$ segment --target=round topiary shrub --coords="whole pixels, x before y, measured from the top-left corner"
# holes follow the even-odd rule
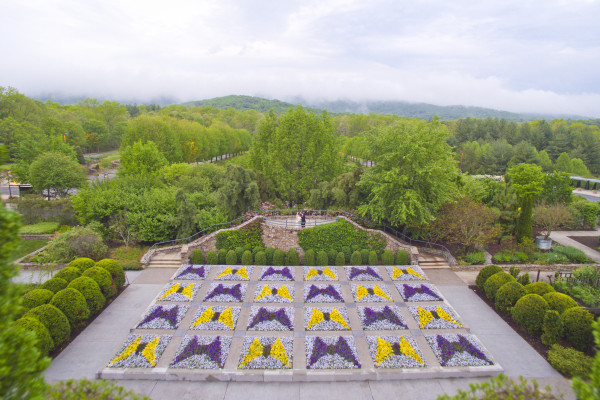
[[[368,263],[369,256],[370,250],[368,249],[363,249],[360,251],[362,260],[362,265],[367,265]]]
[[[206,262],[206,263],[210,265],[214,265],[218,264],[218,255],[216,251],[212,250],[207,253]]]
[[[347,246],[343,246],[341,250],[341,251],[344,255],[345,259],[345,264],[350,262],[350,260],[352,253],[351,247]]]
[[[244,247],[239,246],[234,249],[236,257],[236,261],[237,260],[241,262],[242,257],[245,250]],[[230,264],[229,262],[228,264]]]
[[[314,250],[312,249],[310,249],[305,252],[303,260],[303,264],[307,266],[314,266],[316,261],[316,255]]]
[[[379,259],[377,253],[374,251],[370,251],[369,255],[368,264],[371,265],[377,265],[379,261]]]
[[[335,265],[339,266],[343,266],[345,263],[345,256],[343,252],[338,252],[337,257],[336,255]]]
[[[228,251],[225,249],[220,249],[218,253],[218,264],[226,264],[226,260]]]
[[[110,273],[112,281],[116,284],[117,289],[122,287],[125,282],[125,274],[123,268],[119,262],[115,260],[111,259],[104,259],[96,262],[96,267],[104,268],[106,270]]]
[[[32,309],[25,314],[24,317],[31,317],[36,319],[42,323],[48,330],[56,348],[60,347],[64,343],[69,339],[71,332],[70,322],[63,312],[52,304],[45,304]]]
[[[544,345],[550,346],[558,342],[562,336],[564,327],[562,321],[558,312],[550,309],[545,314],[543,323],[541,340]]]
[[[105,298],[108,299],[112,297],[116,294],[116,287],[113,283],[110,273],[104,269],[99,267],[92,267],[85,271],[82,275],[92,279],[98,284]]]
[[[272,247],[268,247],[265,249],[266,259],[267,265],[273,265],[273,258],[275,250],[276,249]]]
[[[83,257],[81,258],[77,258],[70,262],[67,266],[79,269],[82,272],[89,268],[95,266],[96,262],[90,258]]]
[[[253,256],[251,251],[247,250],[242,254],[241,263],[243,265],[252,265],[253,263]]]
[[[232,265],[237,264],[238,259],[236,251],[232,250],[229,250],[227,253],[226,257],[225,262],[227,265]]]
[[[83,276],[73,280],[67,287],[72,288],[78,291],[84,296],[87,305],[91,313],[94,314],[98,313],[102,308],[106,301],[104,296],[98,284],[92,279],[88,277]]]
[[[387,249],[386,251],[385,249],[382,255],[382,264],[385,265],[393,265],[394,263],[394,254],[392,250]]]
[[[194,249],[190,257],[191,261],[191,263],[196,265],[205,263],[205,258],[203,252],[199,249]]]
[[[90,316],[90,311],[87,305],[85,297],[77,290],[72,288],[66,288],[55,294],[51,301],[51,305],[53,305],[63,312],[68,319],[72,327],[82,327]]]
[[[317,257],[316,264],[319,266],[325,266],[329,265],[329,258],[327,252],[323,251],[321,251],[317,253]]]
[[[285,252],[282,250],[278,249],[274,251],[273,258],[273,265],[280,266],[285,265]]]
[[[408,265],[410,262],[410,258],[408,252],[405,250],[399,250],[396,254],[396,265]]]
[[[521,284],[515,281],[509,281],[501,286],[497,291],[495,295],[495,306],[497,310],[504,311],[509,311],[515,305],[518,300],[526,294],[525,290]]]
[[[524,286],[525,289],[528,294],[537,294],[541,296],[543,296],[548,293],[553,292],[555,291],[553,287],[549,284],[545,282],[533,282],[535,283],[531,283]]]
[[[77,268],[71,267],[65,267],[58,271],[53,277],[55,278],[59,278],[64,280],[68,283],[72,281],[74,279],[80,276],[81,276],[82,272]]]
[[[566,376],[571,377],[579,377],[585,380],[589,377],[594,362],[593,358],[580,351],[578,351],[572,348],[566,348],[555,343],[548,352],[548,360],[552,367]]]
[[[581,351],[586,351],[591,342],[592,334],[592,329],[593,315],[582,307],[573,307],[564,311],[561,317],[564,327],[564,336],[572,346]]]
[[[44,304],[48,304],[51,300],[55,293],[46,289],[34,289],[23,295],[22,301],[22,305],[28,310],[39,306]]]
[[[325,265],[335,265],[335,261],[338,253],[338,251],[334,249],[330,249],[327,254],[328,254],[328,264]]]
[[[266,260],[266,254],[264,251],[260,251],[256,253],[255,260],[255,264],[258,265],[267,265]]]
[[[491,276],[499,272],[503,271],[502,268],[497,265],[490,265],[483,267],[478,274],[476,278],[476,286],[481,290],[485,289],[484,288],[485,281]]]
[[[545,314],[548,309],[548,305],[541,295],[533,294],[527,294],[517,301],[511,311],[512,318],[520,325],[524,327],[530,334],[539,334],[542,328]]]
[[[300,265],[299,254],[297,250],[292,248],[288,250],[286,257],[286,265],[291,266],[293,266]]]
[[[496,294],[500,287],[509,282],[515,282],[516,280],[513,276],[506,272],[502,271],[489,277],[486,281],[484,285],[484,289],[486,296],[490,301],[494,302]]]
[[[577,307],[578,305],[576,301],[569,296],[563,293],[555,292],[546,293],[543,297],[547,302],[551,310],[554,310],[561,314],[566,310],[570,308]]]
[[[48,329],[40,321],[33,317],[24,317],[15,321],[15,325],[21,328],[27,332],[33,331],[37,337],[37,341],[36,345],[40,351],[42,356],[47,356],[50,351],[54,349],[54,343]]]
[[[360,265],[362,264],[362,260],[361,253],[358,251],[356,251],[352,253],[350,260],[350,264],[353,265]]]
[[[45,289],[52,291],[54,293],[55,293],[67,287],[68,283],[68,282],[63,279],[59,278],[53,277],[42,284],[40,288]]]

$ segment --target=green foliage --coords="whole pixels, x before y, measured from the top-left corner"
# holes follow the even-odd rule
[[[592,362],[590,376],[582,378],[578,377],[574,377],[572,383],[572,388],[578,399],[585,400],[594,400],[600,398],[600,352],[597,352]],[[596,348],[600,348],[600,320],[595,320],[592,325],[594,340]]]
[[[220,249],[218,252],[218,264],[225,264],[228,252],[228,250],[224,249]]]
[[[310,249],[305,252],[303,260],[303,264],[307,266],[314,266],[316,263],[316,254],[314,250]]]
[[[126,390],[122,387],[112,382],[104,380],[98,380],[90,381],[85,378],[80,380],[71,380],[59,382],[48,388],[46,395],[46,399],[51,400],[79,400],[83,399],[94,400],[150,400],[150,398],[145,396],[139,395],[135,392]]]
[[[67,287],[68,283],[67,281],[61,278],[55,276],[55,277],[52,278],[44,282],[41,286],[42,289],[47,289],[55,293]]]
[[[244,252],[245,251],[244,247],[239,246],[234,249],[234,250],[236,254],[236,258],[237,260],[241,260]]]
[[[543,344],[550,346],[556,343],[561,339],[563,332],[564,327],[562,321],[558,312],[554,310],[548,310],[544,317],[542,329],[542,334],[541,339]]]
[[[379,259],[378,256],[376,252],[372,250],[369,254],[368,264],[371,265],[376,265],[379,263]]]
[[[93,267],[86,270],[82,275],[83,276],[88,277],[92,279],[97,283],[101,290],[105,298],[108,299],[112,297],[116,294],[117,290],[116,286],[113,281],[110,273],[106,269],[99,267]]]
[[[297,250],[292,248],[287,251],[286,258],[286,265],[291,266],[293,266],[300,265],[299,254]]]
[[[370,251],[369,249],[364,249],[360,250],[362,262],[362,265],[367,265],[368,263],[368,259]]]
[[[231,220],[250,210],[257,208],[260,198],[258,185],[256,181],[256,176],[254,172],[239,165],[229,164],[220,182],[220,186],[216,194],[217,203],[227,216]]]
[[[533,205],[534,201],[543,190],[544,176],[541,167],[531,164],[520,163],[514,166],[509,169],[507,177],[517,196],[521,205],[521,211],[517,225],[517,238],[520,242],[524,238],[531,238],[532,234],[532,225]]]
[[[72,288],[80,292],[84,297],[87,305],[90,311],[91,315],[94,315],[101,311],[104,306],[106,300],[100,289],[99,285],[92,279],[88,277],[83,276],[73,280],[68,286],[68,288]]]
[[[346,265],[345,264],[345,256],[343,252],[338,252],[338,253],[335,260],[335,265],[340,266]]]
[[[353,252],[350,259],[350,265],[360,265],[362,264],[362,260],[361,253],[357,250],[358,251]],[[391,252],[391,258],[393,262],[393,253],[394,252],[388,251]],[[390,255],[388,253],[387,256],[389,260]],[[386,252],[384,252],[384,257],[386,257]]]
[[[276,249],[273,254],[273,265],[280,266],[285,265],[285,253],[283,250],[277,249]]]
[[[344,255],[345,259],[345,263],[349,263],[352,253],[351,247],[349,246],[343,246],[341,249],[341,251]]]
[[[36,347],[38,348],[42,357],[47,356],[50,351],[54,349],[54,343],[47,328],[40,322],[36,319],[32,317],[25,317],[19,319],[15,321],[15,325],[21,329],[26,332],[33,332],[37,339]]]
[[[221,232],[216,235],[216,248],[229,250],[234,249],[237,247],[244,247],[249,246],[249,248],[260,247],[264,247],[264,244],[262,240],[262,230],[258,221],[257,221],[242,228],[234,230],[230,230]]]
[[[572,189],[570,177],[568,173],[562,173],[557,171],[557,172],[548,173],[545,175],[543,189],[540,196],[547,204],[569,204],[571,201]]]
[[[470,265],[484,264],[485,262],[485,253],[483,252],[473,252],[466,254],[463,258],[464,262],[465,262]]]
[[[25,225],[20,229],[19,233],[24,235],[29,234],[35,235],[36,234],[51,234],[57,231],[60,225],[59,222],[41,222],[31,225]]]
[[[555,291],[553,287],[549,284],[545,282],[534,282],[524,286],[525,290],[528,294],[536,294],[542,296],[543,296],[548,293],[553,292]]]
[[[346,247],[348,248],[349,258],[352,246],[358,246],[358,248],[366,248],[380,252],[385,248],[386,243],[384,238],[378,234],[371,234],[361,229],[356,228],[351,224],[343,219],[334,223],[308,228],[298,232],[299,243],[303,250],[313,249],[317,252],[321,250],[326,250],[334,249],[336,253]]]
[[[205,258],[203,253],[202,250],[198,249],[194,249],[192,252],[190,259],[192,264],[196,264],[196,265],[205,263]]]
[[[396,254],[396,265],[408,265],[410,261],[409,253],[405,250],[401,249]]]
[[[78,290],[68,287],[56,293],[52,299],[50,304],[54,306],[63,312],[69,321],[70,325],[75,328],[84,326],[87,320],[90,316],[90,312],[85,298]]]
[[[25,314],[24,317],[31,317],[36,319],[42,323],[48,330],[56,348],[60,348],[63,344],[67,342],[70,337],[71,331],[71,327],[68,319],[63,312],[52,304],[45,304],[32,309]]]
[[[540,296],[536,294],[527,294],[518,300],[511,310],[512,317],[517,323],[525,328],[530,334],[539,334],[541,331],[546,311],[548,310],[548,306],[545,300]]]
[[[238,260],[237,254],[235,250],[229,250],[227,253],[225,261],[225,264],[230,265],[232,265],[237,264]]]
[[[75,161],[69,157],[58,152],[48,152],[41,155],[30,165],[29,169],[28,178],[35,191],[41,194],[45,191],[50,191],[55,193],[61,197],[67,197],[69,189],[81,187],[86,181],[81,166]]]
[[[568,258],[571,261],[577,263],[584,263],[588,262],[588,258],[586,254],[581,250],[571,246],[555,246],[552,250],[556,253],[561,254]]]
[[[119,262],[115,260],[111,259],[102,259],[96,263],[96,267],[102,268],[106,270],[111,274],[111,278],[117,289],[117,290],[123,286],[125,282],[125,274],[123,268]]]
[[[219,263],[217,251],[212,250],[207,253],[206,262],[207,264],[211,265],[215,265]]]
[[[44,304],[48,304],[54,295],[54,292],[46,289],[41,288],[39,289],[34,289],[30,291],[23,295],[22,305],[28,310]]]
[[[244,265],[252,265],[253,263],[253,255],[251,251],[247,250],[242,254],[241,260],[241,264]]]
[[[553,344],[551,348],[548,352],[548,360],[553,368],[569,378],[574,377],[587,378],[591,371],[593,362],[593,358],[583,353],[572,348],[566,348],[557,344]]]
[[[493,275],[499,272],[503,271],[502,268],[497,265],[488,265],[482,268],[478,274],[476,278],[476,285],[480,290],[484,290],[484,285],[488,278]]]
[[[508,273],[501,271],[491,276],[485,281],[484,288],[485,293],[487,298],[491,301],[495,301],[496,292],[506,283],[516,281],[514,277]]]
[[[69,267],[65,267],[58,271],[54,276],[54,278],[59,278],[64,280],[68,283],[72,281],[74,279],[80,276],[81,276],[81,271],[77,268]]]
[[[555,292],[551,292],[543,295],[543,297],[547,302],[549,306],[550,310],[554,310],[561,314],[566,310],[570,308],[578,306],[577,302],[567,295],[562,293]]]
[[[591,313],[582,307],[574,307],[566,310],[560,315],[564,325],[564,335],[571,345],[577,349],[582,351],[586,351],[591,343],[592,335],[592,327],[593,317]]]
[[[267,265],[273,265],[273,258],[275,250],[273,247],[269,247],[265,249],[266,259]]]
[[[329,264],[326,265],[335,265],[335,260],[337,256],[338,252],[337,250],[332,248],[327,252]]]
[[[501,311],[509,312],[511,308],[515,305],[518,300],[526,294],[525,290],[521,284],[515,281],[509,281],[501,286],[497,291],[495,297],[495,308]]]
[[[317,254],[317,256],[316,265],[321,266],[325,266],[330,265],[333,263],[329,263],[329,258],[327,252],[323,251],[319,251]]]
[[[256,253],[255,258],[255,264],[258,265],[267,265],[266,256],[266,255],[265,251],[260,251]]]
[[[88,257],[92,259],[97,260],[104,258],[108,252],[108,248],[103,242],[101,237],[98,233],[87,227],[76,227],[66,232],[62,233],[55,239],[49,243],[47,248],[44,252],[44,260],[51,262],[69,262],[78,257]]]
[[[120,152],[121,153],[119,169],[119,174],[136,176],[157,174],[161,167],[165,166],[167,164],[167,160],[163,154],[159,151],[158,147],[154,141],[149,141],[144,144],[141,140],[134,143],[130,146],[123,147]]]
[[[83,258],[78,258],[70,262],[67,266],[68,267],[76,268],[80,270],[82,272],[96,265],[96,262],[90,258],[82,257]]]

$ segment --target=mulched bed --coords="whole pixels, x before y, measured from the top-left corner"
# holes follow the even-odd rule
[[[594,250],[598,250],[600,247],[599,238],[600,236],[569,236],[567,237],[578,242]]]

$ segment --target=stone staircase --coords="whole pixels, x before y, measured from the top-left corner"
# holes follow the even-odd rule
[[[152,257],[150,262],[147,266],[147,268],[173,268],[181,266],[182,262],[181,256],[179,251],[174,252],[164,253],[157,253]]]
[[[450,268],[448,261],[444,257],[423,252],[421,252],[419,256],[418,264],[422,269],[443,268]]]

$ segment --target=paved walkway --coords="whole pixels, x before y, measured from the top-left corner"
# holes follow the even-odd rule
[[[551,233],[550,238],[556,242],[566,246],[571,246],[581,250],[591,259],[600,264],[600,252],[592,249],[574,240],[569,238],[568,236],[598,236],[600,232],[599,231],[600,228],[596,228],[596,230],[592,231],[557,231]]]
[[[388,399],[401,397],[405,399],[434,399],[441,393],[455,393],[458,388],[468,388],[469,383],[486,379],[428,379],[391,381],[300,383],[212,382],[121,381],[122,385],[157,400],[162,399],[262,399],[345,399]],[[47,381],[52,381],[83,377],[93,379],[120,347],[130,328],[138,322],[142,313],[163,287],[176,270],[169,268],[144,270],[137,276],[131,285],[56,358],[46,372]],[[568,382],[563,378],[517,334],[467,287],[461,278],[451,271],[430,269],[427,274],[472,330],[505,370],[506,375],[516,378],[521,375],[530,378],[536,378],[542,386],[549,384],[566,394],[566,399],[575,399]]]

